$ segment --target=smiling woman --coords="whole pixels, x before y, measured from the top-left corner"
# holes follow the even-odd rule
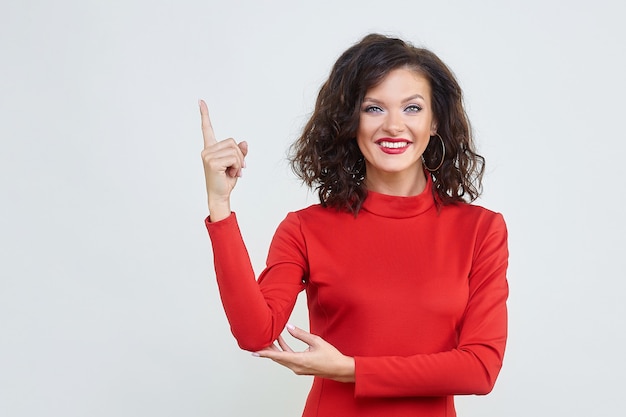
[[[390,72],[381,83],[368,90],[363,100],[362,112],[357,133],[357,142],[359,149],[364,156],[367,175],[366,184],[367,190],[402,196],[416,195],[423,191],[426,184],[426,178],[423,171],[421,157],[430,140],[436,133],[436,124],[432,111],[430,85],[426,78],[410,69],[400,68]]]
[[[230,139],[216,141],[205,102],[200,102],[204,143],[203,158],[210,215],[205,221],[213,244],[216,274],[223,303],[233,333],[241,348],[252,351],[255,356],[269,358],[298,374],[315,376],[303,416],[455,416],[454,395],[489,393],[501,368],[507,336],[507,231],[502,215],[469,203],[479,195],[484,159],[475,153],[459,86],[448,68],[431,52],[385,36],[371,34],[341,55],[320,91],[314,113],[293,147],[292,167],[306,184],[317,189],[321,203],[287,215],[274,236],[263,274],[256,280],[229,198],[245,166],[248,144]],[[287,324],[298,294],[304,290],[307,295],[311,332]],[[286,327],[289,334],[310,346],[304,352],[294,352],[280,332]]]
[[[422,150],[421,157],[434,182],[433,189],[439,203],[473,202],[480,194],[485,159],[475,152],[469,123],[463,104],[462,91],[452,72],[435,54],[426,49],[414,47],[400,40],[373,34],[367,36],[341,55],[319,93],[314,111],[301,136],[293,145],[292,168],[305,184],[316,189],[322,205],[334,207],[357,213],[369,190],[365,180],[373,180],[367,173],[368,160],[364,159],[363,151],[355,140],[358,132],[369,126],[368,113],[383,113],[385,123],[400,123],[378,99],[392,100],[396,106],[403,100],[413,99],[416,107],[406,105],[402,114],[407,116],[419,108],[417,119],[423,120],[429,114],[434,125],[429,127],[431,135],[426,148]],[[414,189],[399,190],[401,196],[421,188],[418,183]],[[402,123],[383,136],[393,136],[395,128],[406,129],[406,125]],[[368,107],[366,100],[375,101]],[[385,94],[378,98],[373,94]],[[393,195],[395,190],[386,190]]]

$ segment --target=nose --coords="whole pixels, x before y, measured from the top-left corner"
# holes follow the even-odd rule
[[[386,117],[384,122],[383,129],[387,132],[392,136],[396,136],[404,130],[404,124],[402,119],[402,115],[395,112],[389,112]]]

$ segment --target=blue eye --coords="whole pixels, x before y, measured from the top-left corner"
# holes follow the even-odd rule
[[[382,111],[382,109],[380,107],[372,105],[371,105],[364,108],[364,112],[369,113],[383,112]]]
[[[416,113],[422,110],[422,109],[420,106],[416,105],[413,104],[406,107],[405,111],[413,112]]]

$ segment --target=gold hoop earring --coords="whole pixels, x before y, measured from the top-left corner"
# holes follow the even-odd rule
[[[436,132],[435,136],[438,137],[441,143],[442,149],[442,155],[440,163],[435,168],[431,168],[426,165],[425,159],[423,153],[422,156],[422,161],[424,166],[428,171],[433,172],[437,171],[442,165],[444,161],[446,153],[445,143],[444,142],[441,136],[437,133]]]

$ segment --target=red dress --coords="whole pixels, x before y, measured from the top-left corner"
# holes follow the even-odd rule
[[[316,377],[306,403],[303,416],[329,417],[455,416],[453,394],[485,394],[491,391],[502,364],[507,334],[506,300],[508,295],[506,273],[508,258],[506,226],[501,215],[478,206],[461,204],[436,207],[430,179],[424,192],[415,197],[397,197],[370,192],[358,216],[317,205],[289,214],[277,229],[268,254],[267,265],[257,282],[234,215],[218,222],[206,223],[212,241],[218,286],[232,331],[242,349],[256,351],[270,345],[284,329],[299,292],[306,289],[311,333],[319,335],[344,354],[355,358],[355,383],[342,383]]]

